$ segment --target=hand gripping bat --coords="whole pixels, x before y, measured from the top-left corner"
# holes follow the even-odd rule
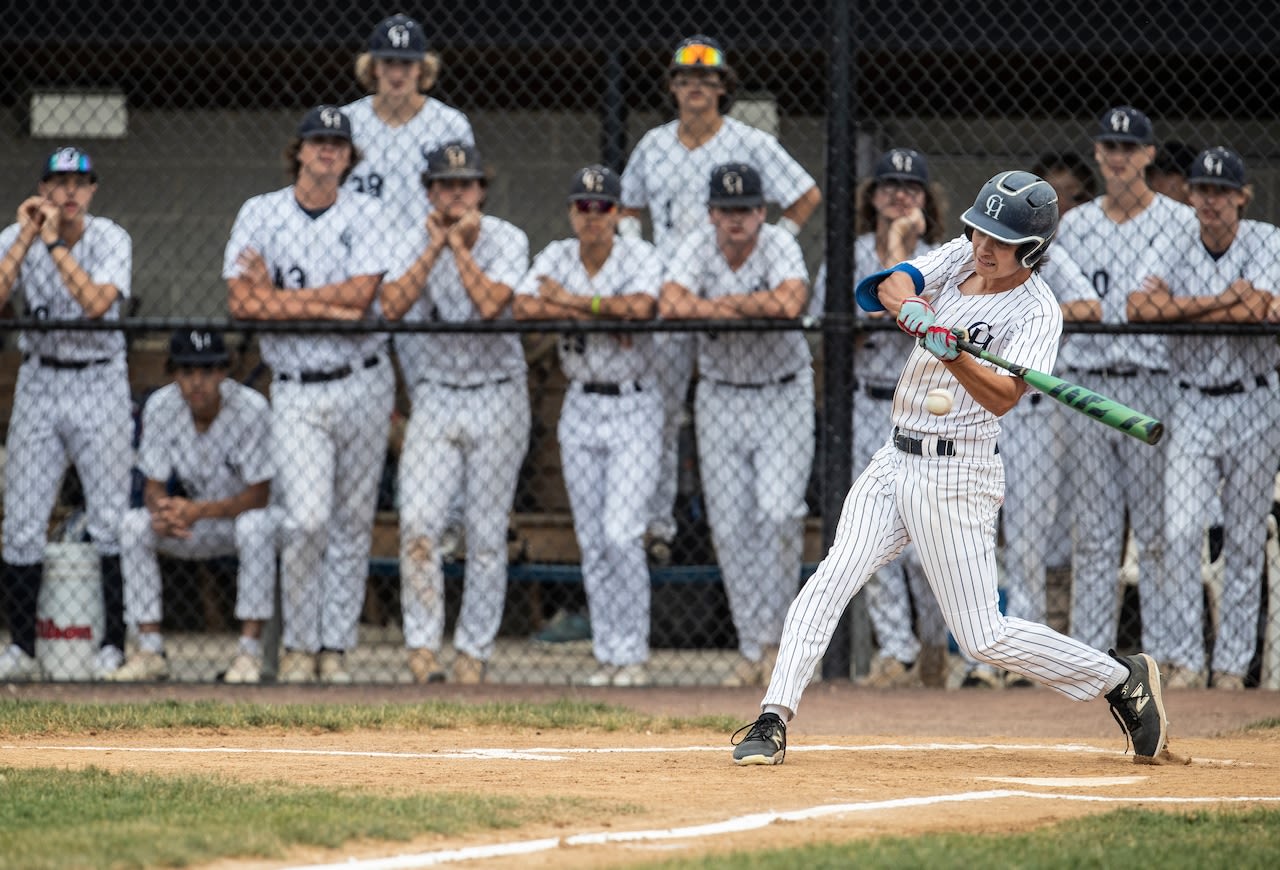
[[[958,345],[961,350],[1010,372],[1050,398],[1076,411],[1091,417],[1108,426],[1153,446],[1161,439],[1164,429],[1161,421],[1075,383],[1008,361],[967,340],[961,331]]]

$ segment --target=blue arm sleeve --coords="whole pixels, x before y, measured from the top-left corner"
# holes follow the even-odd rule
[[[877,291],[878,285],[894,272],[901,272],[906,274],[912,279],[917,295],[924,289],[924,280],[922,274],[913,266],[905,262],[888,269],[872,274],[858,283],[855,289],[855,299],[862,309],[869,312],[884,311],[885,307],[879,301]]]

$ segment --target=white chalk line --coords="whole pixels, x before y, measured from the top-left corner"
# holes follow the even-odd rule
[[[1101,803],[1135,803],[1172,805],[1254,803],[1280,802],[1280,796],[1175,797],[1171,796],[1110,796],[1050,793],[1003,789],[818,806],[783,812],[773,811],[734,817],[718,822],[675,828],[620,832],[599,832],[404,855],[365,860],[349,859],[334,863],[295,866],[289,870],[404,870],[465,861],[550,851],[556,849],[584,846],[694,839],[756,830],[778,822],[800,822],[838,815],[924,807],[941,804],[1024,798]]]

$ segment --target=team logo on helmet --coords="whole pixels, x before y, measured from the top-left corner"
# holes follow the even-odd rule
[[[463,169],[467,167],[467,154],[464,148],[459,145],[451,145],[446,147],[444,157],[450,169]]]
[[[585,193],[605,193],[605,177],[603,173],[591,168],[588,168],[582,171],[581,183]]]
[[[327,107],[320,112],[320,120],[323,126],[329,128],[340,129],[342,126],[342,114],[338,109],[331,107]]]
[[[744,181],[740,173],[733,171],[728,171],[723,176],[721,182],[726,194],[733,196],[743,195],[744,190]]]
[[[1222,176],[1224,167],[1223,161],[1221,157],[1212,153],[1206,153],[1202,162],[1206,174],[1212,176]]]
[[[913,171],[912,165],[913,161],[911,154],[904,151],[894,151],[891,156],[891,162],[893,166],[898,172],[909,173]]]
[[[212,337],[209,333],[196,330],[192,330],[189,335],[190,341],[195,350],[199,351],[203,351],[212,344]]]
[[[987,198],[985,206],[985,214],[995,220],[999,221],[1001,212],[1005,206],[1004,198],[997,194],[993,194]]]
[[[1129,133],[1131,120],[1128,114],[1120,110],[1114,110],[1111,114],[1108,123],[1112,130],[1118,133]]]
[[[386,36],[389,43],[393,48],[409,48],[411,36],[410,38],[409,28],[403,24],[397,24],[388,29]]]

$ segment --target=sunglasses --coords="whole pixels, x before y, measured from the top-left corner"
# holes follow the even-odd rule
[[[580,199],[573,201],[573,206],[576,212],[580,214],[610,214],[617,208],[617,204],[611,201],[605,200]]]
[[[718,49],[704,44],[691,44],[679,48],[675,54],[673,61],[674,65],[681,66],[699,66],[718,67],[723,64],[722,52]]]

